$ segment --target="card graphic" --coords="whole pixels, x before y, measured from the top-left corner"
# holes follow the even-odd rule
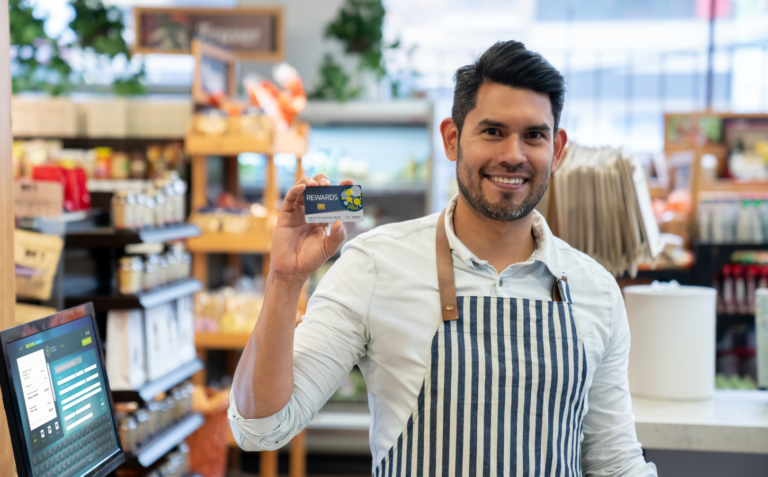
[[[357,185],[349,186],[323,186],[307,187],[304,192],[305,216],[306,223],[330,223],[340,220],[344,222],[359,222],[363,220],[363,196],[362,187]]]

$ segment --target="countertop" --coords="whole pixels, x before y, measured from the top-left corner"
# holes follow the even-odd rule
[[[638,438],[643,448],[654,449],[751,453],[768,454],[768,391],[716,390],[713,399],[705,401],[680,402],[655,400],[636,397],[632,398]]]

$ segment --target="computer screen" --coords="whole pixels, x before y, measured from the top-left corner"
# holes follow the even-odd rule
[[[5,344],[18,407],[16,427],[25,440],[24,452],[31,465],[31,475],[35,477],[77,477],[89,475],[120,449],[113,420],[110,397],[92,317],[86,316]]]

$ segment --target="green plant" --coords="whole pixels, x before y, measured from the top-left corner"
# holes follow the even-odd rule
[[[9,0],[10,41],[16,51],[12,66],[12,93],[29,90],[46,91],[53,95],[60,95],[71,86],[70,77],[72,71],[68,63],[61,58],[61,51],[57,42],[46,34],[44,27],[44,19],[36,18],[33,14],[33,8],[27,0]]]
[[[358,97],[361,91],[360,87],[353,86],[354,82],[359,84],[359,75],[366,72],[373,73],[377,80],[381,80],[387,73],[382,52],[386,48],[399,48],[399,42],[389,45],[384,44],[382,31],[385,14],[385,10],[381,0],[346,0],[337,17],[326,28],[324,37],[337,40],[342,43],[347,54],[359,56],[358,70],[352,76],[346,72],[340,64],[336,62],[332,55],[326,54],[320,68],[320,82],[310,97],[344,101]]]
[[[320,67],[320,73],[321,81],[311,93],[309,97],[319,99],[334,99],[340,101],[346,101],[358,97],[360,92],[360,88],[350,86],[350,76],[346,73],[341,65],[337,63],[332,54],[326,54]]]
[[[104,5],[101,0],[70,0],[70,4],[76,13],[75,17],[68,26],[76,33],[78,46],[84,49],[90,49],[98,55],[104,55],[112,59],[121,54],[130,60],[131,52],[123,37],[125,26],[122,12],[117,7]],[[114,93],[121,95],[135,95],[143,93],[145,88],[142,82],[145,72],[143,63],[140,70],[132,74],[115,79],[112,86]]]

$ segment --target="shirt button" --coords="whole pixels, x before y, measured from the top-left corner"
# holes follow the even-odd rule
[[[500,278],[498,283],[500,287],[501,286],[503,285],[503,279]]]

